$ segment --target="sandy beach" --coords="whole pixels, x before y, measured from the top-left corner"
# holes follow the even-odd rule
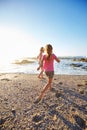
[[[44,74],[44,79],[38,79],[36,74],[26,74],[18,73],[10,74],[12,73],[6,74],[8,73],[4,74],[0,74],[0,130],[87,130],[87,75],[55,75],[54,78],[52,85],[52,91],[48,90],[45,96],[42,101],[37,104],[34,103],[35,99],[37,98],[43,87],[46,84],[47,80],[46,76]]]

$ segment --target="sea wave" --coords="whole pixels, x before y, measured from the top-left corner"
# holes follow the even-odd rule
[[[87,75],[87,61],[80,60],[83,58],[87,59],[86,55],[85,57],[83,56],[74,56],[72,57],[59,57],[61,62],[59,64],[56,62],[54,62],[55,66],[55,74],[63,74],[78,75]],[[0,65],[0,73],[23,73],[34,74],[38,74],[39,72],[38,70],[37,72],[38,62],[36,58],[37,57],[26,57],[24,58],[20,58],[15,60],[8,64],[2,65]]]

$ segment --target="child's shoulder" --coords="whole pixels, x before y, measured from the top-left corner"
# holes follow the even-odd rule
[[[52,52],[52,56],[55,56],[54,52],[53,54]]]
[[[53,52],[52,55],[54,58],[57,57]]]

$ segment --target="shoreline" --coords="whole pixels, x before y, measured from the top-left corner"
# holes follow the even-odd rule
[[[3,130],[12,130],[10,129],[19,130],[19,129],[26,130],[47,129],[51,130],[53,129],[57,130],[60,129],[69,130],[73,129],[80,130],[86,130],[87,120],[87,75],[62,75],[56,74],[54,75],[54,79],[52,85],[52,91],[48,90],[43,99],[40,103],[36,104],[34,104],[35,99],[37,98],[43,87],[46,84],[47,80],[46,76],[44,74],[44,79],[38,79],[37,76],[39,74],[35,74],[15,73],[0,73],[0,124],[0,129]]]
[[[23,72],[1,72],[0,75],[9,74],[14,74],[12,75],[17,74],[32,75],[38,75],[39,73],[40,72],[36,73],[29,73],[25,72],[27,73]],[[53,74],[57,76],[60,75],[64,75],[69,76],[67,75],[76,76],[87,76],[87,74],[59,74],[55,73]],[[44,74],[45,76],[45,73]]]

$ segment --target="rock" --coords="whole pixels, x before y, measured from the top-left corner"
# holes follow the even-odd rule
[[[87,85],[87,83],[84,84]]]
[[[83,86],[83,84],[77,84],[77,86]]]
[[[16,112],[13,108],[12,111],[11,111],[14,117],[15,115],[16,117]]]
[[[84,90],[79,90],[80,95],[81,94],[84,94]]]
[[[13,63],[16,64],[21,64],[19,65],[24,64],[34,63],[36,61],[25,59],[21,60],[22,61],[18,60],[17,60]]]
[[[82,70],[83,69],[87,70],[87,66],[82,66]]]
[[[58,98],[62,96],[62,94],[57,92],[57,93],[54,95]]]
[[[3,125],[6,120],[2,118],[0,118],[0,125]]]
[[[74,118],[76,122],[81,128],[85,128],[85,122],[80,116],[76,115],[75,114]]]
[[[4,80],[5,81],[9,81],[11,80],[7,78],[4,78],[0,80],[3,81]]]
[[[78,61],[87,62],[87,58],[74,58],[73,61]]]
[[[78,61],[87,62],[87,58],[82,58]]]
[[[34,122],[38,122],[42,120],[43,118],[44,117],[38,114],[36,114],[35,116],[34,114],[32,121]]]
[[[73,63],[71,64],[70,65],[70,66],[77,67],[81,67],[83,65],[79,63]]]
[[[56,92],[56,89],[55,88],[51,88],[50,91],[55,92]]]
[[[64,83],[60,82],[58,83],[61,85]]]

